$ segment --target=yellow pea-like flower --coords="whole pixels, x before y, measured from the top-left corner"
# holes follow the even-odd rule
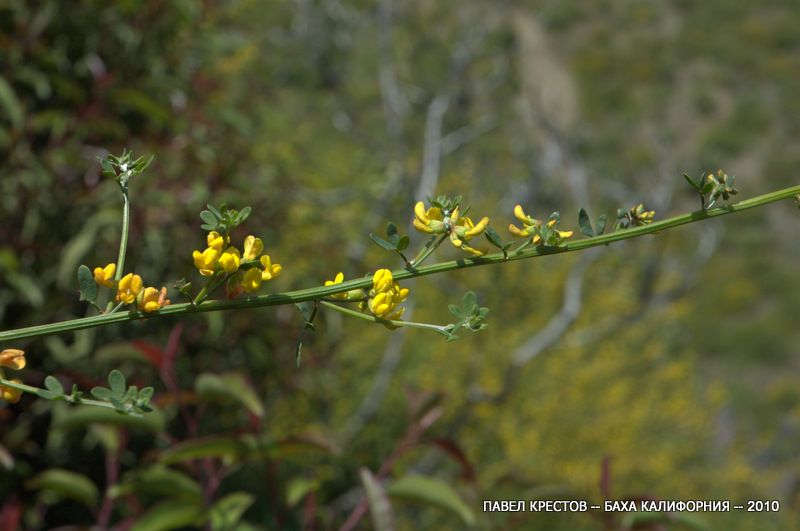
[[[116,302],[123,302],[127,304],[131,304],[136,301],[139,294],[142,290],[142,280],[140,276],[132,273],[128,273],[119,281],[118,290],[116,297]]]
[[[241,285],[244,291],[250,293],[258,290],[262,283],[262,272],[259,268],[255,267],[247,270],[243,275]]]
[[[326,287],[329,286],[340,284],[344,281],[344,274],[340,271],[331,282],[331,280],[326,280],[324,284]],[[332,298],[340,299],[344,299],[347,297],[347,293],[337,293],[329,296]]]
[[[230,246],[219,256],[219,264],[226,273],[231,274],[236,272],[240,265],[241,259],[239,251],[234,247]]]
[[[162,286],[161,291],[154,287],[146,287],[138,304],[140,309],[147,313],[154,312],[169,304],[170,302],[166,297],[166,288]]]
[[[279,264],[273,264],[269,255],[263,255],[260,259],[263,268],[262,275],[262,280],[270,280],[278,276],[282,270],[282,266]]]
[[[225,238],[216,231],[211,231],[207,236],[207,244],[209,248],[213,248],[221,252],[224,245],[227,243]]]
[[[1,385],[0,386],[0,399],[10,403],[18,403],[21,397],[22,391],[17,389]],[[13,379],[9,381],[19,384],[23,382],[18,379]]]
[[[517,204],[514,209],[514,216],[522,223],[523,227],[520,228],[512,224],[509,225],[508,230],[513,236],[521,238],[526,238],[535,234],[535,229],[542,225],[541,221],[533,218],[525,213],[521,205]],[[534,238],[533,244],[538,244],[541,240],[537,234]]]
[[[26,366],[25,351],[18,349],[4,349],[0,354],[0,367],[6,367],[15,370],[20,370]]]
[[[446,229],[443,219],[444,219],[441,209],[437,207],[432,207],[426,210],[423,201],[418,201],[414,207],[415,217],[412,223],[415,229],[421,232],[430,233],[443,233]]]
[[[220,250],[213,247],[209,247],[202,252],[195,250],[193,253],[194,266],[199,270],[200,274],[204,276],[210,276],[215,273],[220,256]]]
[[[379,293],[384,292],[391,288],[393,284],[393,278],[392,274],[390,270],[384,268],[376,271],[373,276],[373,289],[375,293]]]
[[[116,270],[116,263],[110,263],[103,268],[100,267],[96,267],[93,272],[95,281],[98,285],[113,288],[115,284],[114,277]]]
[[[263,252],[264,248],[263,241],[259,238],[249,235],[244,239],[244,252],[242,256],[242,261],[250,261],[257,260]]]

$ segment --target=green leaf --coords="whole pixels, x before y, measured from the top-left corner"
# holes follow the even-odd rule
[[[234,530],[244,514],[254,501],[253,495],[245,492],[235,492],[225,496],[214,504],[210,510],[210,519],[212,531],[229,531]]]
[[[410,240],[408,235],[402,235],[399,239],[396,246],[397,251],[402,251],[409,247]]]
[[[64,396],[64,390],[62,385],[53,375],[48,375],[45,379],[44,384],[47,389],[56,396]]]
[[[203,511],[202,504],[197,501],[175,500],[168,500],[155,506],[139,518],[137,522],[130,529],[130,531],[167,531],[192,526],[198,523]]]
[[[683,173],[684,178],[693,188],[699,192],[701,192],[701,188],[699,184],[694,181],[687,173]],[[702,177],[701,180],[702,182]]]
[[[597,234],[598,236],[604,234],[606,228],[607,222],[607,216],[604,212],[604,214],[602,214],[598,217],[596,226],[597,228]]]
[[[168,464],[203,458],[223,458],[230,461],[234,461],[247,453],[247,446],[239,440],[231,437],[210,437],[212,438],[190,439],[175,445],[163,452],[160,459],[164,464]]]
[[[366,494],[374,529],[378,531],[394,531],[394,526],[392,508],[385,491],[379,482],[368,469],[362,467],[359,472]]]
[[[488,241],[497,248],[504,249],[504,244],[498,233],[491,227],[486,227],[484,231],[485,236]]]
[[[48,491],[56,495],[61,499],[71,499],[80,503],[89,508],[95,508],[98,497],[98,490],[94,483],[86,476],[68,470],[60,469],[48,469],[26,482],[27,489]]]
[[[123,374],[119,370],[115,369],[110,372],[108,376],[108,380],[111,391],[113,395],[120,398],[123,397],[126,391],[126,380]]]
[[[396,246],[388,241],[380,237],[373,233],[370,233],[369,236],[374,242],[385,250],[392,251],[396,250]]]
[[[253,388],[242,374],[235,372],[223,373],[225,374],[204,373],[200,374],[195,381],[195,388],[200,398],[204,400],[239,403],[246,407],[250,412],[259,418],[263,418],[265,411],[260,399]]]
[[[99,400],[107,401],[111,399],[114,393],[109,389],[104,387],[95,387],[90,390],[92,395]]]
[[[448,307],[449,311],[456,317],[460,319],[464,319],[464,313],[461,307],[458,306],[454,304],[449,304]]]
[[[477,305],[477,297],[474,291],[467,291],[463,297],[462,302],[462,309],[464,309],[466,314],[470,313],[472,308]]]
[[[204,222],[206,226],[216,227],[219,221],[213,213],[207,210],[200,211],[200,219]]]
[[[211,204],[206,204],[207,208],[213,215],[216,219],[216,220],[221,221],[223,218],[223,216],[219,210]],[[201,212],[201,216],[202,218],[202,214]]]
[[[458,516],[468,526],[475,526],[476,518],[471,510],[455,491],[452,487],[440,480],[424,476],[411,474],[403,477],[392,483],[386,491],[390,497],[408,499],[424,503],[444,509]]]
[[[312,313],[313,308],[313,304],[309,302],[303,302],[299,303],[295,303],[295,305],[301,313],[306,323],[310,321]]]
[[[387,237],[391,242],[396,243],[399,238],[398,228],[394,223],[390,222],[387,224],[386,231]]]
[[[252,210],[250,206],[245,206],[237,215],[236,220],[236,224],[238,225],[244,222],[250,215]]]
[[[581,233],[588,237],[594,237],[595,234],[590,221],[589,216],[585,209],[581,208],[579,211],[579,225]]]
[[[93,301],[97,298],[98,286],[90,269],[85,265],[80,265],[77,271],[77,275],[81,301]]]

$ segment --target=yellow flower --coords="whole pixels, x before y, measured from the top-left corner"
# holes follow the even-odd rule
[[[142,296],[138,303],[140,309],[147,313],[154,312],[171,303],[166,297],[167,291],[166,287],[162,287],[160,291],[154,287],[146,287]]]
[[[379,269],[373,276],[373,287],[369,294],[370,297],[365,306],[362,302],[362,311],[367,308],[377,317],[388,320],[395,320],[400,318],[404,312],[405,308],[397,308],[399,304],[406,300],[410,290],[407,288],[401,288],[398,283],[394,281],[390,270],[386,269]]]
[[[259,259],[263,251],[264,247],[262,240],[251,235],[248,235],[244,241],[244,252],[242,258],[243,261],[251,261]]]
[[[193,253],[194,266],[197,267],[201,275],[206,276],[210,276],[215,273],[220,254],[220,250],[214,247],[210,247],[201,252],[196,249]]]
[[[282,270],[282,266],[279,264],[274,264],[272,263],[269,255],[263,255],[260,259],[263,268],[262,275],[262,280],[270,280],[278,276]]]
[[[373,293],[379,293],[387,291],[392,288],[393,282],[393,278],[392,274],[390,270],[384,268],[376,271],[373,276]]]
[[[482,233],[489,224],[489,217],[484,217],[475,225],[469,216],[459,217],[458,208],[456,206],[450,217],[450,223],[451,227],[449,236],[451,243],[455,246],[476,256],[482,256],[485,252],[471,247],[466,244],[471,238]]]
[[[142,289],[142,280],[140,276],[132,273],[126,275],[119,281],[118,290],[116,297],[117,302],[123,302],[127,304],[131,304],[136,301],[137,298]]]
[[[228,242],[225,238],[215,231],[211,231],[207,236],[207,241],[208,247],[221,251],[223,246]]]
[[[475,249],[465,243],[472,238],[482,233],[489,224],[489,217],[484,217],[476,224],[468,217],[459,217],[458,206],[446,217],[439,207],[432,207],[426,210],[421,200],[415,206],[415,217],[412,223],[415,228],[419,231],[432,234],[448,234],[452,244],[456,247],[477,256],[482,256],[486,252]]]
[[[0,399],[4,400],[10,403],[15,403],[19,402],[22,393],[23,392],[17,389],[1,385],[0,386]],[[20,384],[23,382],[18,379],[9,380],[14,383]]]
[[[98,285],[110,288],[114,288],[115,281],[114,280],[114,275],[116,271],[116,263],[110,263],[103,268],[99,267],[96,267],[93,272],[95,281]]]
[[[4,349],[0,354],[0,367],[4,367],[16,370],[22,370],[26,365],[25,354],[23,350],[17,349]]]
[[[255,267],[247,270],[243,275],[241,285],[245,292],[253,292],[259,289],[261,285],[262,281],[262,272],[259,268]]]
[[[560,239],[565,239],[569,238],[573,235],[573,231],[560,231],[555,228],[557,226],[558,220],[556,219],[552,219],[547,223],[547,227],[554,230]]]
[[[542,240],[539,236],[534,234],[537,227],[541,226],[542,222],[527,215],[524,211],[521,205],[517,204],[514,209],[514,214],[517,219],[522,222],[523,228],[521,229],[511,223],[509,226],[509,231],[513,236],[523,238],[529,237],[535,235],[533,239],[533,244],[537,244]]]
[[[412,225],[419,231],[429,233],[441,233],[446,231],[443,215],[441,209],[437,207],[432,207],[426,210],[422,201],[415,204],[415,218]]]
[[[324,284],[326,287],[342,283],[344,279],[344,276],[342,272],[338,272],[333,281],[327,279]],[[345,299],[348,293],[344,292],[342,293],[336,293],[329,296],[332,298],[341,299]]]
[[[234,273],[238,270],[241,260],[239,250],[232,246],[226,249],[219,257],[219,264],[225,272],[229,274]]]

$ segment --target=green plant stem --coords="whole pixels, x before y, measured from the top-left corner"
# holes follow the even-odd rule
[[[742,201],[736,204],[688,213],[642,226],[573,241],[556,248],[537,246],[506,256],[499,252],[481,257],[469,257],[432,264],[412,269],[402,269],[391,272],[395,280],[401,280],[467,268],[525,259],[546,255],[578,251],[667,230],[716,217],[740,212],[790,198],[800,193],[800,185],[798,185]],[[283,305],[320,299],[334,294],[356,289],[371,288],[372,280],[371,276],[328,286],[321,286],[282,293],[269,294],[234,300],[222,300],[206,301],[194,306],[188,303],[170,305],[150,314],[135,310],[94,316],[0,332],[0,342],[30,338],[142,319],[152,319],[196,313]]]
[[[123,211],[122,228],[119,252],[116,266],[115,279],[117,282],[121,279],[124,268],[128,238],[129,229],[130,207],[129,195],[126,188],[122,188],[123,198]]]
[[[128,239],[130,211],[130,204],[127,186],[120,185],[123,197],[123,211],[122,226],[120,244],[114,279],[117,283],[121,279],[124,267]],[[109,301],[106,308],[106,312],[111,313],[116,312],[118,308],[112,309],[113,305],[113,301]]]
[[[68,395],[61,395],[57,398],[49,398],[48,396],[49,390],[15,382],[0,377],[0,385],[19,390],[23,392],[35,395],[41,398],[44,398],[52,400],[58,400],[62,399],[71,403],[95,406],[103,407],[111,409],[116,409],[111,403],[92,399],[87,399],[81,398],[74,400]]]
[[[448,335],[444,326],[432,324],[397,320],[388,320],[382,319],[370,314],[367,314],[323,300],[319,302],[323,306],[339,312],[348,315],[371,322],[393,327],[406,327],[432,330],[446,336]]]

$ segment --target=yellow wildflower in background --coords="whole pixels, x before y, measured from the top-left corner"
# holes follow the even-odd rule
[[[15,370],[20,370],[26,366],[25,351],[18,349],[4,349],[0,354],[0,367],[6,367]]]
[[[96,267],[93,272],[95,281],[98,285],[110,288],[115,288],[115,282],[114,277],[116,270],[116,263],[110,263],[103,268],[99,267]]]
[[[119,281],[118,290],[116,297],[117,302],[123,302],[127,304],[131,304],[136,301],[139,294],[142,290],[143,284],[140,276],[132,273],[128,273]]]

